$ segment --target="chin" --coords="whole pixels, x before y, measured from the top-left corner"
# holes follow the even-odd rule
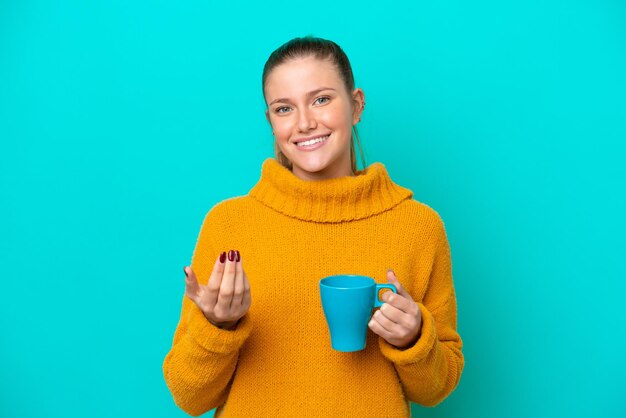
[[[309,153],[297,151],[287,158],[292,162],[292,166],[304,172],[321,174],[330,170],[333,170],[333,166],[337,166],[344,156],[344,155],[333,147],[332,144],[326,144],[330,146]]]
[[[320,174],[327,173],[330,171],[334,171],[333,167],[337,165],[338,161],[338,158],[332,159],[324,156],[320,156],[316,158],[302,159],[297,159],[293,165],[298,167],[301,170],[310,173],[315,173]]]
[[[329,165],[325,163],[309,162],[302,162],[302,163],[295,161],[297,162],[296,163],[292,165],[296,166],[302,170],[308,172],[312,173],[316,173],[322,171],[328,167]]]

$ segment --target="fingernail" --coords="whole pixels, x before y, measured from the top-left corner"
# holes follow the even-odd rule
[[[183,270],[184,272],[186,277],[188,277],[188,275],[186,271],[186,267],[184,265]]]
[[[241,259],[240,253],[237,249],[236,251],[236,260],[238,263]]]
[[[390,272],[394,274],[395,275],[394,271],[390,268],[388,268],[387,272]]]
[[[229,250],[228,256],[228,260],[232,262],[234,260],[235,254],[233,250]]]
[[[221,264],[225,263],[226,257],[226,252],[222,252],[219,259]]]

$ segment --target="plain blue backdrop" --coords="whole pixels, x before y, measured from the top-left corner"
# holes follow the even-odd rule
[[[414,417],[625,417],[626,331],[622,297],[625,285],[626,7],[622,1],[592,0],[506,2],[449,0],[433,2],[294,2],[34,1],[2,1],[0,7],[0,414],[4,417],[182,417],[165,384],[161,368],[178,321],[184,286],[183,265],[188,265],[204,215],[219,200],[247,193],[259,178],[262,160],[273,155],[271,130],[265,118],[261,86],[262,68],[271,51],[290,38],[310,34],[337,41],[351,58],[357,86],[363,88],[368,105],[359,127],[367,164],[382,161],[395,182],[413,190],[416,198],[440,212],[451,244],[460,333],[464,341],[465,367],[458,389],[435,409],[413,405]]]

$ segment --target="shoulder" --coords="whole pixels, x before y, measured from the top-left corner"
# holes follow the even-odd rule
[[[239,215],[251,203],[251,199],[246,195],[232,197],[219,201],[209,208],[205,215],[204,220],[205,224],[211,223],[215,224],[227,222],[234,216]]]
[[[412,197],[403,201],[397,208],[399,217],[409,224],[408,227],[416,228],[426,235],[436,240],[442,235],[445,235],[445,227],[444,222],[439,212],[429,205]]]
[[[435,228],[439,228],[443,227],[443,222],[439,213],[431,206],[417,199],[413,190],[406,186],[396,182],[391,178],[386,165],[381,162],[376,162],[375,164],[382,168],[386,172],[390,182],[399,190],[404,192],[404,199],[395,208],[403,217],[405,216],[414,221],[417,219],[421,226],[431,226]]]
[[[408,214],[416,216],[422,221],[433,225],[438,224],[443,224],[442,218],[438,212],[434,208],[427,204],[412,197],[403,201],[399,208],[406,212]]]

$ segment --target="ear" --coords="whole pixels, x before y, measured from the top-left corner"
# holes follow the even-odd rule
[[[363,89],[357,88],[352,92],[353,106],[353,117],[352,124],[355,125],[360,121],[362,112],[363,112],[365,102]]]

